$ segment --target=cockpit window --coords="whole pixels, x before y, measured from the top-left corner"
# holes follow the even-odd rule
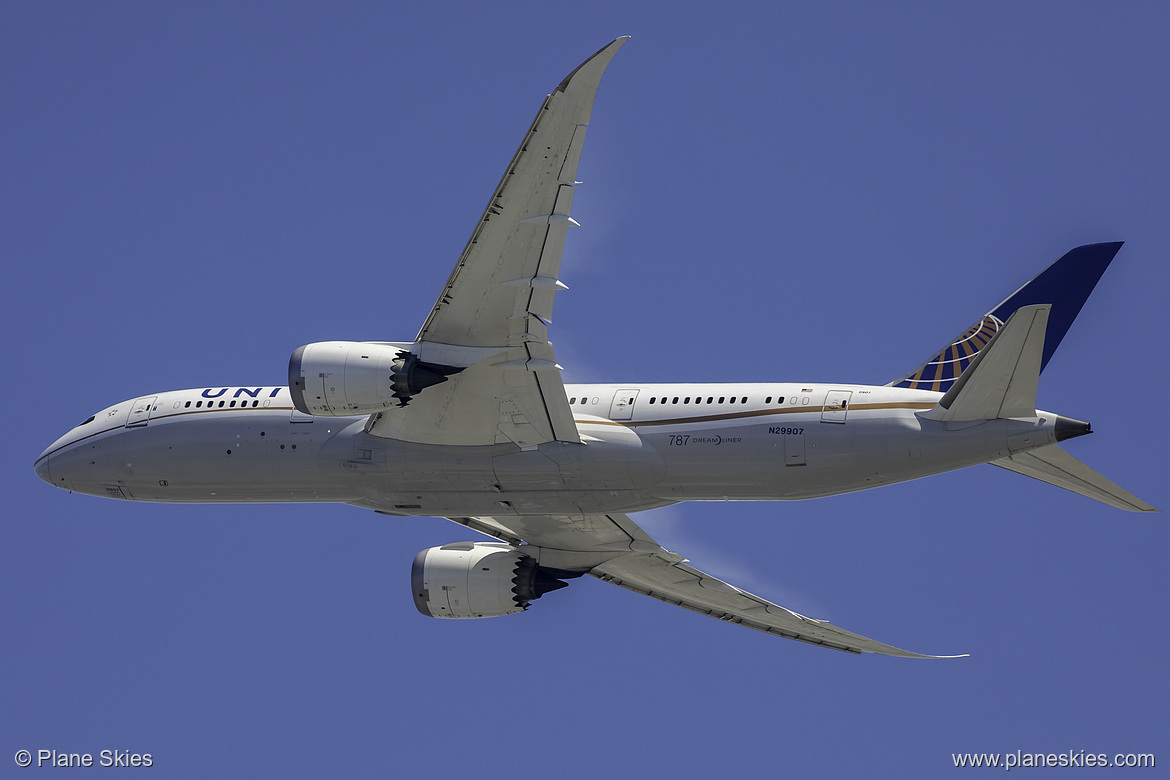
[[[96,419],[96,415],[90,417],[80,424],[81,426],[86,425],[92,422]]]

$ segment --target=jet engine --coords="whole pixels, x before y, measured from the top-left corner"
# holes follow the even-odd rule
[[[581,574],[543,569],[519,549],[505,543],[485,542],[464,542],[424,550],[415,557],[412,567],[411,580],[416,607],[423,615],[442,618],[474,618],[499,616],[524,611],[532,601],[548,592],[567,586],[556,576],[571,577]]]
[[[354,416],[404,406],[423,389],[446,381],[448,376],[463,369],[422,362],[407,349],[395,345],[370,342],[331,341],[308,344],[295,350],[289,362],[289,387],[295,408],[304,414],[334,416]]]

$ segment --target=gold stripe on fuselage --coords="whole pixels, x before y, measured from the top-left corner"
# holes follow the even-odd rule
[[[576,419],[574,423],[588,425],[610,425],[626,427],[656,426],[688,424],[740,419],[755,417],[803,413],[808,414],[820,414],[823,410],[824,406],[795,406],[791,407],[747,411],[700,416],[671,418],[659,420],[647,420],[615,421],[591,419],[586,420]],[[849,411],[867,411],[893,409],[903,409],[926,410],[934,407],[935,403],[890,402],[890,403],[856,404],[849,406]]]

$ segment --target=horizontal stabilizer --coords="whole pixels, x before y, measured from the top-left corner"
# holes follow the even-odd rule
[[[1025,306],[1015,312],[976,357],[934,408],[924,414],[925,418],[942,421],[964,421],[1032,417],[1036,415],[1036,397],[1046,332],[1051,304]]]
[[[992,461],[991,464],[1071,491],[1114,507],[1128,511],[1154,512],[1158,511],[1086,465],[1056,445],[1050,445],[1036,449],[1017,453],[1007,457]]]

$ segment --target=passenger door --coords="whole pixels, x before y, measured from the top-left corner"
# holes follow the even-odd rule
[[[144,427],[148,424],[157,396],[152,396],[139,399],[133,402],[126,425],[127,428],[136,427]]]
[[[853,391],[832,390],[827,393],[823,407],[821,418],[821,422],[838,423],[845,424],[848,410],[848,404]]]
[[[618,389],[611,404],[610,417],[611,420],[632,420],[634,406],[639,390],[635,389]]]

